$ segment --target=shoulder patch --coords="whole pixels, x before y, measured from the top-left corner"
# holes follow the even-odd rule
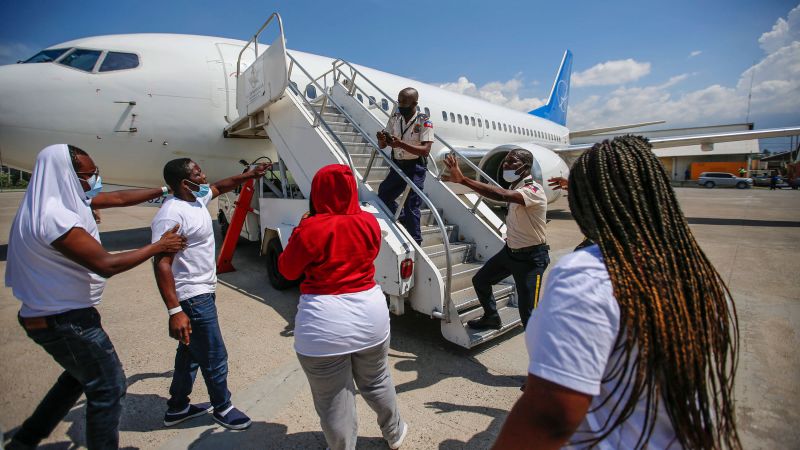
[[[428,120],[425,120],[423,124],[424,127],[427,128],[433,128],[433,124],[432,121]]]
[[[539,191],[539,188],[535,185],[531,183],[532,184],[526,184],[525,187],[526,188],[536,193],[540,192]]]

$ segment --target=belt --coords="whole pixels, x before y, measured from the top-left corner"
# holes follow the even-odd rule
[[[536,245],[514,249],[507,246],[509,251],[512,253],[524,253],[536,251],[541,250],[549,251],[550,247],[546,244],[539,244]]]
[[[94,307],[88,307],[90,308],[85,308],[67,311],[63,313],[46,316],[25,318],[25,317],[18,316],[20,324],[28,331],[39,330],[53,328],[60,324],[80,320],[84,320],[93,313],[99,315]]]

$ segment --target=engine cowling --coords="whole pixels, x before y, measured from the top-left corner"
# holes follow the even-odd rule
[[[549,204],[555,201],[562,195],[562,190],[552,190],[545,181],[553,177],[569,177],[569,169],[564,160],[551,150],[535,144],[527,143],[511,143],[498,146],[488,152],[483,156],[478,164],[479,168],[506,189],[511,184],[502,179],[502,163],[507,154],[512,150],[520,148],[530,151],[533,156],[533,165],[531,173],[535,181],[543,186]],[[489,199],[485,199],[490,203]]]

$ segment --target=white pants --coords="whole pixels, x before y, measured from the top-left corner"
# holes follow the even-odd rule
[[[395,389],[388,368],[389,337],[383,343],[361,351],[344,355],[324,357],[312,357],[296,354],[309,382],[314,402],[327,443],[331,450],[352,450],[356,448],[357,434],[357,419],[355,401],[355,392],[356,386],[367,403],[377,414],[377,421],[382,431],[383,437],[389,442],[394,442],[400,437],[402,422],[397,406]]]

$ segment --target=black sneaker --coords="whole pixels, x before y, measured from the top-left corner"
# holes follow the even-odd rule
[[[210,403],[200,403],[195,405],[190,405],[183,411],[175,413],[167,411],[164,417],[164,426],[169,427],[190,419],[204,415],[211,411],[213,409]]]
[[[214,411],[212,416],[215,421],[224,427],[233,430],[243,430],[249,428],[252,422],[249,417],[235,407],[231,406],[226,410],[222,412]]]
[[[468,321],[467,325],[471,328],[478,330],[494,329],[498,330],[502,327],[502,323],[498,313],[490,316],[485,315],[479,319],[472,320]]]

